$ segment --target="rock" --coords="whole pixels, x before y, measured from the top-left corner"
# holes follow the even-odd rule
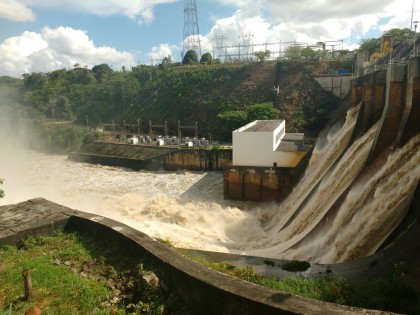
[[[136,310],[136,305],[132,303],[128,304],[126,307],[126,311],[129,312],[135,312]]]
[[[114,289],[115,287],[115,281],[112,279],[108,279],[106,283],[106,287],[111,288],[109,289]]]
[[[89,266],[87,264],[83,264],[81,267],[81,271],[84,272],[88,271],[89,270]]]
[[[121,291],[117,289],[113,288],[115,289],[112,289],[114,295],[117,296],[121,295]]]
[[[114,296],[109,302],[112,304],[118,304],[121,300],[121,298],[116,296]]]
[[[149,285],[155,288],[157,288],[159,285],[159,279],[155,274],[151,272],[151,273],[144,275],[143,276],[143,280]]]

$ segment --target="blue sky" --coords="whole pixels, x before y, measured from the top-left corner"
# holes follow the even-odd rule
[[[132,66],[138,64],[150,64],[152,58],[158,60],[169,55],[175,61],[181,61],[184,14],[184,1],[172,0],[76,0],[69,1],[58,0],[0,0],[0,75],[20,76],[24,73],[37,72],[47,72],[61,68],[70,68],[76,63],[89,67],[105,62],[118,71],[123,66]],[[201,41],[202,52],[214,53],[215,37],[224,38],[224,44],[234,45],[242,42],[245,34],[252,34],[251,39],[252,43],[279,42],[295,41],[301,43],[313,44],[319,41],[342,40],[344,48],[355,49],[362,38],[377,37],[385,30],[395,27],[410,27],[411,13],[413,0],[273,0],[196,0]],[[414,4],[414,20],[420,20],[419,4]]]

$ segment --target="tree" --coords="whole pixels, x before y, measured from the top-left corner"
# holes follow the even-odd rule
[[[64,96],[59,96],[56,100],[55,107],[55,111],[56,119],[59,120],[64,120],[73,119],[71,109],[70,102],[68,98]]]
[[[95,78],[93,72],[87,69],[82,68],[78,67],[68,72],[68,80],[72,83],[77,84],[81,84],[86,85],[95,82]]]
[[[259,104],[256,104],[249,107],[247,120],[249,121],[260,120],[274,120],[279,118],[279,111],[273,107],[274,106],[270,103],[263,103]]]
[[[171,67],[173,64],[173,62],[170,55],[167,55],[169,56],[163,58],[161,63],[158,65],[160,69],[165,69]]]
[[[212,64],[212,55],[210,53],[207,53],[203,54],[200,60],[200,63],[203,64]]]
[[[0,198],[3,198],[4,196],[4,191],[0,189]],[[0,178],[0,185],[3,184],[3,179]]]
[[[102,82],[108,78],[113,72],[113,71],[109,66],[108,64],[99,64],[101,65],[97,65],[92,68],[92,72],[93,72],[95,77],[98,82]]]
[[[364,51],[371,55],[375,52],[379,51],[380,47],[380,39],[378,38],[370,38],[368,39],[362,39],[360,43],[359,51]]]
[[[263,62],[270,56],[271,52],[270,50],[267,50],[263,51],[259,51],[254,53],[254,55],[258,60],[259,62]]]
[[[34,73],[30,74],[24,74],[24,85],[26,89],[32,90],[41,89],[45,88],[48,84],[48,77],[43,73]]]
[[[291,45],[293,46],[289,46],[286,50],[285,55],[288,59],[295,60],[301,59],[301,57],[302,47],[295,45]]]
[[[389,35],[393,37],[393,42],[396,43],[401,42],[401,41],[413,38],[416,34],[415,32],[407,28],[402,29],[396,28],[395,28],[384,32],[383,35]],[[365,51],[369,53],[371,56],[374,52],[378,52],[380,49],[381,38],[369,38],[367,39],[362,39],[360,42],[360,46],[358,50],[361,51]]]
[[[221,122],[222,124],[222,135],[224,139],[231,140],[232,138],[232,131],[237,129],[246,124],[247,120],[247,114],[245,111],[237,110],[232,110],[230,111],[226,111],[218,114],[217,117]]]
[[[384,32],[384,35],[389,35],[393,37],[393,41],[396,42],[400,42],[407,39],[413,39],[416,34],[415,32],[407,28],[402,29],[396,28],[389,30]]]
[[[301,53],[302,58],[308,60],[312,60],[317,58],[317,54],[313,49],[309,47],[304,47],[306,48],[302,48]]]
[[[187,65],[197,64],[198,63],[198,59],[197,54],[194,50],[189,50],[185,55],[182,61],[182,64]]]

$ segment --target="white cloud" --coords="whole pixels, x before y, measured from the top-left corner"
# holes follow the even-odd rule
[[[54,29],[45,27],[40,34],[32,32],[25,32],[19,36],[9,38],[0,44],[0,75],[7,75],[17,77],[25,73],[38,72],[48,72],[60,68],[71,68],[77,63],[83,66],[93,67],[95,65],[106,63],[119,70],[122,66],[129,66],[135,64],[134,58],[132,54],[127,52],[120,52],[113,48],[105,46],[100,47],[96,47],[85,31],[77,30],[67,27],[61,27]]]
[[[32,21],[36,19],[34,12],[29,8],[22,3],[16,0],[0,0],[0,19],[2,18],[8,20],[18,22]]]
[[[294,41],[311,44],[321,41],[334,40],[345,40],[345,47],[354,47],[357,39],[365,36],[370,32],[376,32],[378,37],[385,30],[396,27],[409,27],[410,21],[412,0],[298,0],[257,0],[252,2],[245,0],[218,0],[219,3],[238,8],[234,15],[215,21],[215,25],[207,35],[211,39],[222,36],[229,41],[236,43],[240,42],[239,38],[242,33],[253,33],[253,43],[261,43],[273,41]]]
[[[167,43],[163,43],[158,46],[152,47],[152,48],[149,54],[150,58],[153,60],[153,64],[160,63],[163,58],[170,56],[173,61],[177,61],[174,58],[174,51],[178,51],[180,50],[178,46],[172,45]]]

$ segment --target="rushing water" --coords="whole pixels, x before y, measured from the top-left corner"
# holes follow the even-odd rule
[[[123,168],[77,163],[67,160],[67,156],[57,155],[44,155],[30,150],[0,150],[0,175],[5,181],[2,187],[6,194],[5,198],[0,200],[0,204],[8,204],[20,202],[32,198],[41,197],[72,208],[109,217],[122,222],[155,237],[170,240],[174,245],[192,248],[226,251],[225,243],[234,243],[264,237],[265,233],[258,222],[273,208],[268,204],[223,201],[223,174],[218,172],[205,173],[184,171],[172,172],[159,172],[133,171]],[[261,210],[262,206],[268,210]]]
[[[6,198],[0,200],[0,204],[10,204],[37,197],[42,197],[69,207],[113,218],[155,237],[171,241],[175,246],[246,254],[277,258],[307,259],[325,263],[344,261],[374,253],[404,217],[420,176],[420,134],[413,138],[406,146],[391,153],[383,163],[366,171],[364,167],[376,132],[376,125],[349,146],[349,142],[357,119],[358,106],[349,110],[345,121],[335,123],[318,140],[305,176],[289,197],[280,205],[269,203],[236,202],[223,200],[223,175],[218,172],[160,172],[132,171],[123,168],[77,163],[67,160],[66,156],[41,154],[31,151],[0,146],[0,176],[6,180],[2,187],[6,193]],[[360,174],[362,168],[366,174]]]

